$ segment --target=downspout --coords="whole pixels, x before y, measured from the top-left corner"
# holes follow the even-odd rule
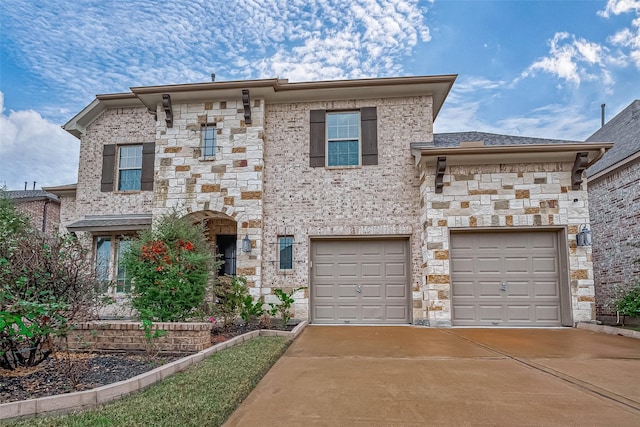
[[[48,205],[50,201],[48,198],[47,198],[44,203],[43,213],[42,232],[45,233],[46,231],[46,225],[47,215]]]

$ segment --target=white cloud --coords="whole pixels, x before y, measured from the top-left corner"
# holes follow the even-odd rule
[[[36,8],[27,2],[8,2],[2,6],[5,15],[3,33],[23,66],[48,83],[52,90],[59,94],[58,104],[77,108],[98,93],[122,92],[133,86],[208,81],[211,72],[216,72],[218,80],[282,77],[292,81],[383,76],[403,74],[400,60],[410,54],[417,43],[430,41],[430,32],[425,20],[426,11],[419,0],[320,0],[306,1],[252,0],[244,2],[213,2],[206,0],[183,2],[164,0],[79,0],[75,2],[43,3]],[[30,25],[24,25],[24,16],[30,16]],[[55,116],[55,120],[61,121],[69,117]],[[78,9],[82,9],[82,19],[78,19]]]
[[[617,15],[622,13],[626,13],[632,11],[640,12],[640,1],[636,0],[608,0],[607,4],[604,10],[598,12],[598,15],[607,18],[613,15]]]
[[[584,80],[595,80],[601,77],[606,84],[614,84],[611,75],[607,72],[606,64],[610,63],[607,47],[575,36],[565,32],[557,32],[549,42],[549,56],[538,59],[521,74],[521,79],[535,75],[538,70],[554,75],[560,79],[577,86]]]
[[[61,129],[61,127],[44,119],[36,111],[11,111],[6,115],[4,107],[4,95],[0,91],[0,186],[5,186],[10,190],[17,190],[24,189],[24,183],[28,181],[28,189],[32,188],[34,180],[38,187],[68,184],[77,182],[77,174],[79,150],[79,141]]]

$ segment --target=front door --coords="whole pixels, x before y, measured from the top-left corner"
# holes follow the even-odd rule
[[[236,251],[237,235],[216,235],[216,253],[219,255],[219,259],[225,262],[220,267],[218,273],[219,276],[225,275],[236,275]]]

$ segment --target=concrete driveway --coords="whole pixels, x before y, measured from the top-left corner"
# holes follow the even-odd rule
[[[227,426],[508,426],[640,426],[640,340],[575,329],[433,329],[416,327],[308,326],[229,420]]]

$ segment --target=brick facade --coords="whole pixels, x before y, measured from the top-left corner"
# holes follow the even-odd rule
[[[615,310],[612,306],[611,297],[616,295],[616,290],[624,289],[634,281],[640,280],[640,262],[634,262],[640,258],[640,248],[630,245],[640,242],[640,163],[635,162],[608,175],[589,182],[590,210],[594,244],[593,248],[596,295],[596,309],[598,318],[605,320],[607,316],[615,316]]]
[[[49,199],[37,199],[39,200],[21,201],[15,201],[15,206],[18,212],[29,216],[33,227],[47,234],[50,234],[58,230],[61,221],[60,217],[61,203],[58,201],[53,201]]]
[[[409,237],[411,249],[412,284],[415,299],[420,297],[421,231],[419,225],[419,183],[409,145],[413,141],[433,139],[432,102],[431,97],[417,97],[268,105],[266,113],[265,175],[263,271],[263,294],[269,295],[272,288],[309,287],[310,238],[320,236],[400,236]],[[309,166],[309,111],[316,109],[356,109],[367,106],[376,106],[378,119],[378,164],[351,168],[313,168]],[[277,271],[277,239],[280,234],[294,236],[294,271]],[[308,318],[308,290],[296,294],[296,317]]]

